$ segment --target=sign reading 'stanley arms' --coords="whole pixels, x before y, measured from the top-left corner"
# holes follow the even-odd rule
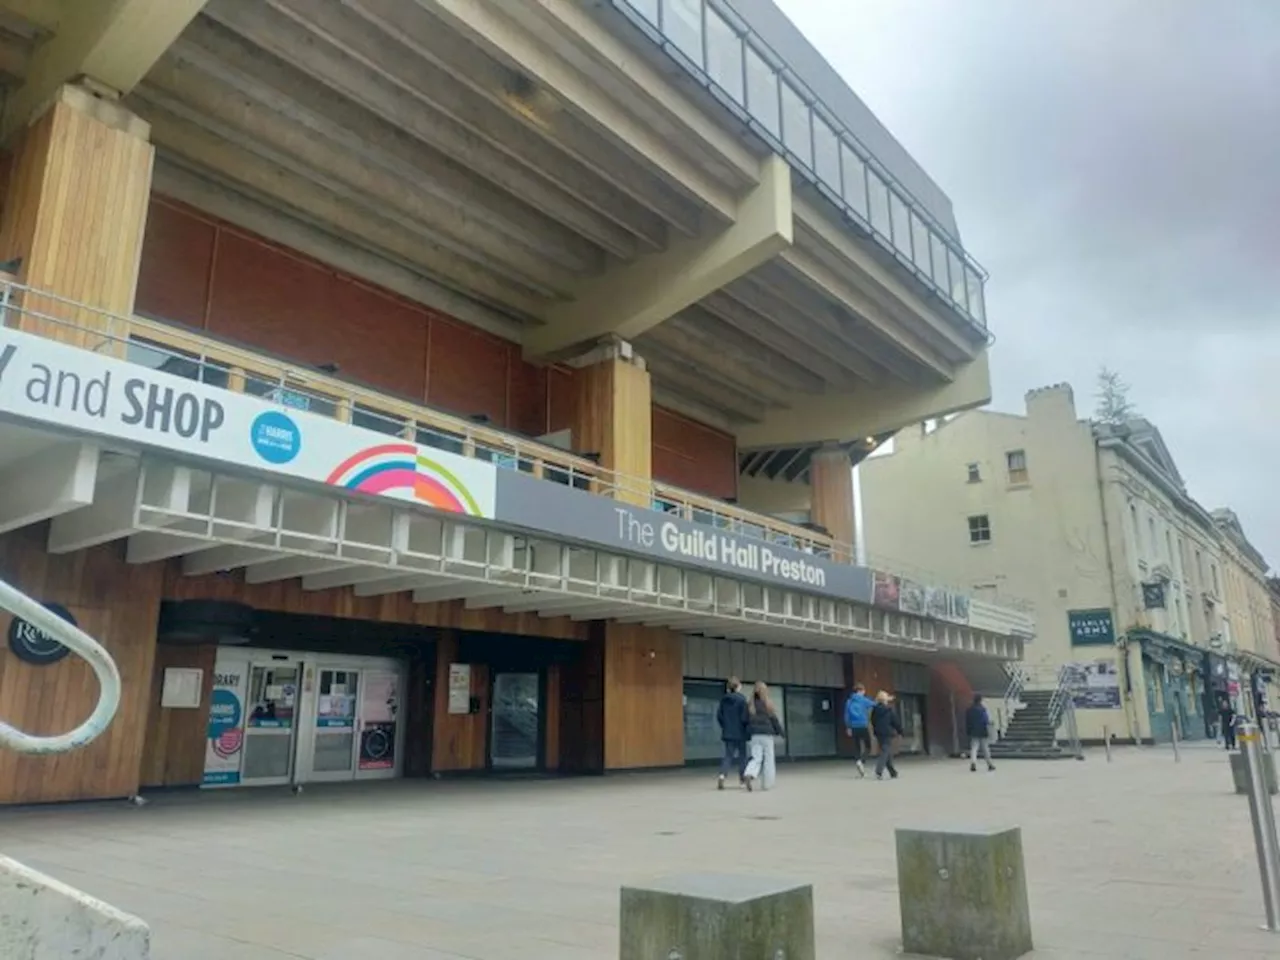
[[[699,568],[711,573],[863,603],[872,600],[872,571],[738,533],[714,528],[655,510],[625,504],[518,473],[499,470],[497,480],[497,503],[495,520],[619,552],[641,555],[661,562]]]

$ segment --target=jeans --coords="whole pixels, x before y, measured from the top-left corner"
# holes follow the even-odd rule
[[[1236,748],[1236,729],[1234,720],[1229,722],[1224,719],[1223,724],[1223,733],[1224,745],[1227,750],[1232,750]]]
[[[970,759],[972,764],[976,764],[980,750],[988,766],[992,766],[992,761],[989,741],[989,737],[971,737]]]
[[[879,740],[880,752],[876,767],[876,776],[881,778],[887,769],[891,777],[896,778],[898,773],[892,761],[893,741],[891,737]]]
[[[744,741],[734,740],[724,740],[722,744],[723,750],[719,773],[720,777],[726,777],[732,769],[741,779],[747,763],[747,746]]]
[[[853,744],[853,757],[856,762],[860,762],[870,757],[872,749],[870,730],[865,727],[856,727],[851,729]]]
[[[748,778],[759,778],[762,788],[768,790],[775,784],[776,776],[775,740],[773,734],[754,734],[750,741],[750,759],[743,775]]]

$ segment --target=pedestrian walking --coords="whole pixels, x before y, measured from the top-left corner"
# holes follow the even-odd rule
[[[981,695],[975,695],[972,704],[968,709],[965,716],[966,732],[970,742],[970,771],[976,773],[978,756],[980,750],[986,762],[988,771],[995,771],[991,756],[989,740],[990,734],[990,719],[987,710],[983,704]]]
[[[725,787],[726,777],[732,769],[741,785],[743,781],[747,760],[747,750],[749,715],[747,702],[741,691],[741,682],[738,677],[732,676],[727,680],[726,691],[717,709],[717,722],[721,731],[722,753],[717,788],[722,791]]]
[[[1229,751],[1236,749],[1236,714],[1228,697],[1222,697],[1219,702],[1219,717],[1222,730],[1222,735],[1225,749]]]
[[[891,778],[896,779],[898,775],[893,759],[894,736],[903,734],[901,722],[891,704],[893,699],[890,694],[883,690],[878,692],[870,717],[871,727],[879,746],[879,755],[876,766],[876,777],[879,781],[887,770]]]
[[[870,758],[872,750],[870,724],[870,715],[875,703],[866,693],[864,684],[857,683],[845,704],[844,717],[847,735],[853,740],[853,756],[859,777],[866,777],[864,758]]]
[[[784,736],[784,731],[769,695],[768,686],[759,680],[754,686],[753,695],[748,705],[748,728],[750,735],[750,758],[744,773],[744,782],[749,792],[753,789],[753,785],[758,779],[763,790],[772,789],[776,779],[776,762],[775,737]]]

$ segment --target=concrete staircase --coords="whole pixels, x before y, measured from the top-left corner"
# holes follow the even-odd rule
[[[1019,697],[1023,705],[1013,716],[1003,737],[991,745],[993,757],[999,759],[1070,759],[1072,754],[1057,743],[1056,731],[1061,719],[1061,709],[1054,704],[1054,690],[1024,690]]]

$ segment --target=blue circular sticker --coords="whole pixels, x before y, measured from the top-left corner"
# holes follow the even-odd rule
[[[286,464],[295,459],[300,452],[302,439],[299,428],[290,417],[278,411],[270,411],[257,416],[251,428],[251,441],[257,454],[265,461],[275,464]]]

